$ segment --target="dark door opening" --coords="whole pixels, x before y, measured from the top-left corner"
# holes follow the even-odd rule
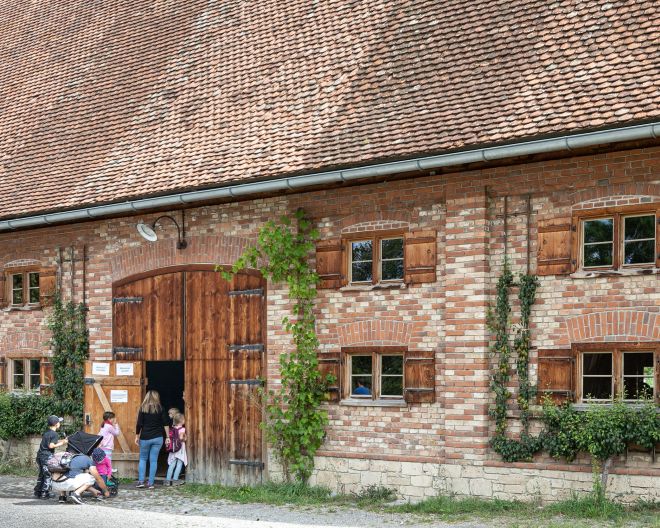
[[[184,365],[184,361],[146,361],[147,390],[156,390],[160,395],[164,415],[167,416],[168,409],[175,407],[184,413],[184,382],[185,376]],[[164,476],[167,470],[167,452],[163,449],[159,457],[158,468],[157,472],[159,476]]]

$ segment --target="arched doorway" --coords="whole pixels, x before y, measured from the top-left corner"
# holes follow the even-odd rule
[[[157,270],[118,281],[113,286],[113,360],[103,367],[96,361],[90,361],[85,399],[87,430],[93,432],[100,427],[99,417],[107,406],[113,408],[125,433],[124,440],[130,451],[125,458],[135,458],[135,419],[141,398],[148,387],[157,389],[163,394],[165,406],[177,406],[176,402],[184,402],[189,442],[188,451],[190,462],[186,479],[198,482],[211,482],[227,484],[248,484],[260,481],[264,465],[264,447],[261,429],[262,411],[257,398],[257,389],[265,377],[265,306],[266,282],[256,271],[239,273],[229,283],[209,265],[189,266]]]

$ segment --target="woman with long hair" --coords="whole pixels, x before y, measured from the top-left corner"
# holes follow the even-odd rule
[[[138,412],[135,444],[139,446],[138,488],[144,488],[147,463],[149,464],[149,476],[146,484],[149,489],[153,489],[154,485],[159,453],[164,442],[169,442],[169,432],[163,415],[159,392],[153,390],[148,390]]]

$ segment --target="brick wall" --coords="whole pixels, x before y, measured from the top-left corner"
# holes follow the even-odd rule
[[[438,280],[435,284],[378,290],[350,289],[321,291],[316,307],[322,351],[333,351],[347,344],[403,344],[415,349],[436,351],[436,402],[399,408],[329,405],[330,427],[321,454],[325,459],[350,460],[363,459],[410,463],[480,466],[499,460],[487,447],[491,424],[487,416],[491,359],[488,354],[489,334],[485,326],[486,312],[506,253],[516,273],[527,268],[527,194],[531,195],[529,266],[535,270],[537,221],[570,215],[573,210],[613,203],[645,203],[660,200],[660,148],[656,147],[524,164],[196,208],[186,211],[189,248],[181,252],[175,249],[176,230],[167,224],[159,233],[160,241],[149,245],[134,229],[138,221],[151,222],[157,215],[145,215],[11,233],[0,234],[0,266],[15,265],[17,261],[35,260],[44,265],[56,264],[59,246],[67,259],[73,245],[75,258],[81,259],[83,245],[87,245],[86,283],[92,356],[111,356],[111,282],[146,270],[187,263],[231,263],[265,221],[304,206],[325,239],[359,231],[396,228],[438,230]],[[532,317],[533,340],[536,347],[563,347],[575,340],[607,340],[617,335],[629,340],[658,339],[660,320],[660,288],[657,275],[587,278],[544,276]],[[1,311],[0,316],[0,355],[47,352],[42,311]],[[268,297],[268,382],[277,384],[278,355],[291,344],[280,326],[282,312],[289,304],[284,287],[270,283]],[[77,261],[71,288],[71,262],[62,264],[63,295],[83,300],[82,262]],[[508,237],[504,243],[504,196],[508,194]],[[560,467],[556,462],[541,460],[539,471]],[[650,460],[639,467],[652,472]]]

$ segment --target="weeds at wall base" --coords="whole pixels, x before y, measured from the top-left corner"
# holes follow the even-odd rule
[[[330,489],[322,486],[311,486],[300,483],[266,483],[256,486],[231,487],[217,485],[189,484],[176,491],[184,496],[203,497],[212,500],[224,500],[246,504],[253,503],[300,506],[330,506],[358,508],[380,513],[414,514],[428,516],[440,520],[457,520],[469,518],[495,519],[500,518],[529,521],[582,520],[621,523],[635,522],[640,526],[654,526],[646,522],[660,516],[660,502],[647,502],[641,501],[634,505],[624,505],[604,498],[593,493],[582,495],[575,494],[568,499],[544,506],[539,501],[527,502],[445,495],[431,498],[417,503],[390,504],[396,497],[394,490],[381,486],[368,486],[357,492],[346,494],[333,494]]]

